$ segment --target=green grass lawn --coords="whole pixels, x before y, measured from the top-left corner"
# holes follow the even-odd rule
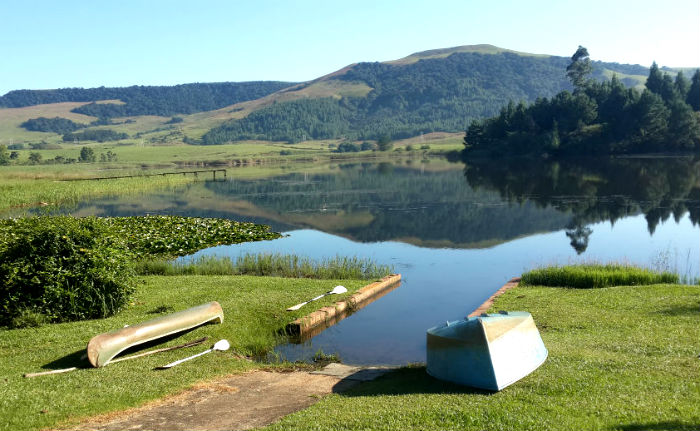
[[[37,328],[0,330],[0,429],[38,429],[76,420],[82,417],[126,408],[184,389],[196,382],[266,365],[261,363],[236,359],[233,353],[252,355],[267,352],[279,341],[277,331],[296,318],[339,300],[369,282],[360,280],[316,280],[245,276],[177,276],[173,277],[142,277],[131,307],[111,318],[41,326]],[[80,359],[90,338],[95,335],[160,316],[163,310],[176,311],[214,300],[219,301],[224,309],[225,321],[222,325],[205,325],[158,346],[173,346],[205,336],[210,337],[208,345],[162,353],[95,369]],[[231,342],[232,351],[212,353],[169,370],[157,371],[153,368],[204,350],[223,337]],[[332,289],[337,283],[348,287],[348,294],[329,296],[295,312],[285,312],[286,308]],[[65,368],[73,366],[86,367],[69,373],[23,379],[23,373]]]
[[[700,430],[700,286],[658,284],[646,286],[624,286],[595,289],[581,289],[542,287],[520,287],[506,293],[496,300],[493,310],[526,310],[532,313],[549,353],[547,361],[529,376],[498,393],[482,392],[439,381],[428,376],[423,366],[405,368],[343,394],[331,395],[308,409],[289,416],[267,429],[278,430],[536,430]]]

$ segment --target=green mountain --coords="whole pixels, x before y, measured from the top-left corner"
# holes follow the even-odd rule
[[[416,53],[402,59],[380,63],[357,63],[312,81],[303,83],[267,82],[190,84],[168,87],[146,87],[40,90],[17,90],[0,98],[0,139],[40,140],[63,134],[67,124],[71,129],[106,127],[138,139],[158,136],[198,144],[218,144],[241,140],[295,141],[314,139],[377,139],[385,135],[395,139],[438,131],[455,132],[464,131],[472,119],[490,117],[511,100],[531,102],[540,97],[549,97],[570,86],[565,73],[569,58],[518,52],[489,45],[472,45]],[[609,79],[615,73],[626,86],[638,86],[646,80],[647,69],[642,66],[595,62],[595,76],[599,80]],[[59,121],[45,121],[57,117],[71,120],[75,125]],[[27,121],[44,117],[41,121]]]

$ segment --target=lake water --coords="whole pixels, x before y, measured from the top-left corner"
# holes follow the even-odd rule
[[[277,353],[290,359],[308,358],[318,351],[337,353],[346,364],[401,364],[425,361],[425,332],[430,326],[465,317],[508,280],[531,268],[547,264],[589,261],[624,261],[647,266],[671,269],[690,279],[700,275],[700,161],[684,158],[627,158],[623,159],[550,161],[516,160],[465,164],[433,160],[428,162],[370,163],[318,166],[260,179],[236,179],[236,170],[230,171],[228,181],[198,183],[173,191],[156,193],[145,197],[110,198],[87,202],[69,211],[76,215],[138,215],[152,213],[231,218],[268,224],[288,236],[278,240],[212,248],[196,253],[234,256],[252,252],[292,253],[317,258],[345,255],[371,258],[379,263],[392,265],[403,276],[401,286],[305,343],[279,345]]]

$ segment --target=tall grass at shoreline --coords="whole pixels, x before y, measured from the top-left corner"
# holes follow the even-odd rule
[[[172,276],[179,275],[244,275],[273,276],[295,278],[332,279],[371,279],[383,277],[393,272],[393,268],[389,266],[376,264],[372,260],[355,257],[346,257],[338,256],[318,261],[302,256],[274,253],[263,253],[259,254],[246,254],[233,259],[229,257],[211,256],[201,256],[195,259],[187,261],[158,259],[154,260],[147,260],[137,263],[136,271],[140,274]]]
[[[153,190],[175,187],[195,181],[194,177],[174,176],[115,179],[96,181],[63,181],[43,178],[39,179],[15,179],[0,184],[0,212],[8,210],[14,207],[36,206],[37,205],[50,207],[75,205],[87,199],[106,196],[113,196],[129,194],[144,194]]]
[[[680,282],[679,275],[669,272],[659,272],[630,265],[615,263],[607,264],[583,264],[560,266],[551,266],[534,269],[522,274],[521,285],[566,287],[583,289],[627,285],[644,285],[664,283],[676,284]]]

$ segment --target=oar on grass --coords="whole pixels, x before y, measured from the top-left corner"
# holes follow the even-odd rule
[[[163,366],[157,367],[157,369],[165,369],[173,367],[179,364],[184,362],[198,357],[213,351],[225,351],[229,349],[230,345],[228,341],[223,339],[215,343],[213,347],[207,350],[202,352],[183,359],[178,360]]]
[[[161,348],[115,359],[110,362],[111,363],[133,359],[162,352],[185,348],[195,346],[204,343],[209,337],[204,337],[194,341],[171,347]],[[27,373],[23,375],[25,378],[29,378],[46,375],[64,373],[76,370],[79,367],[71,367],[69,368],[52,370],[48,371],[33,373]]]
[[[310,300],[293,306],[288,308],[287,311],[294,311],[299,309],[303,306],[311,302],[322,298],[327,295],[336,294],[346,293],[348,289],[343,286],[338,285],[332,290],[316,297]]]

